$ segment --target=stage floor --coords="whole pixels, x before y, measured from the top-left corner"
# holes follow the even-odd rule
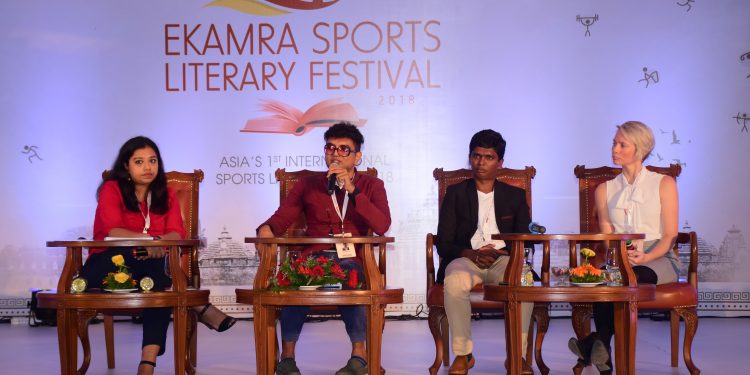
[[[750,360],[747,350],[750,345],[750,320],[746,318],[701,318],[696,338],[693,345],[693,359],[703,374],[735,374],[746,373]],[[0,324],[0,361],[3,374],[59,374],[56,327],[30,327],[23,325]],[[241,321],[229,331],[219,334],[200,325],[199,340],[198,375],[255,374],[255,360],[251,321]],[[425,374],[434,357],[434,345],[425,320],[398,321],[388,320],[385,328],[383,350],[383,365],[391,375]],[[347,361],[349,348],[342,321],[306,323],[298,348],[297,362],[304,375],[331,374]],[[637,374],[660,375],[688,374],[681,356],[679,367],[674,369],[669,366],[669,334],[667,321],[653,321],[641,318],[638,325]],[[93,357],[88,374],[134,374],[138,360],[142,326],[123,321],[115,324],[117,369],[107,370],[104,350],[102,324],[93,325],[91,329]],[[504,349],[503,320],[486,319],[473,322],[477,363],[471,374],[503,374]],[[576,359],[568,352],[566,344],[572,333],[569,319],[558,318],[552,320],[544,345],[544,358],[553,375],[570,373]],[[173,374],[172,343],[168,340],[167,353],[158,360],[157,374]],[[583,374],[597,374],[594,368],[588,367]],[[447,374],[447,368],[443,368],[438,374]]]

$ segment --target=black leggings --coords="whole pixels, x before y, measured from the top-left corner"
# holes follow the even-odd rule
[[[103,280],[109,272],[113,272],[117,269],[110,259],[116,255],[122,255],[128,268],[134,279],[138,280],[146,276],[151,277],[154,281],[154,290],[160,290],[171,286],[171,280],[164,272],[164,259],[156,259],[138,260],[133,257],[133,248],[127,247],[109,248],[101,253],[90,255],[83,267],[80,276],[87,280],[89,288],[101,288]],[[159,345],[159,355],[163,354],[165,350],[167,329],[170,321],[171,308],[151,308],[142,310],[143,332],[142,347],[149,345]]]
[[[593,303],[593,314],[597,333],[608,349],[610,349],[611,339],[614,333],[614,303],[604,302],[606,303]],[[650,268],[643,266],[634,266],[633,268],[638,284],[657,284],[658,278],[657,274]]]

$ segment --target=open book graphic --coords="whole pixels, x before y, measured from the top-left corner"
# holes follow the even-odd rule
[[[241,132],[281,133],[299,136],[303,135],[314,127],[328,127],[339,122],[348,122],[358,127],[363,127],[367,119],[361,119],[351,104],[343,102],[339,99],[333,99],[325,100],[312,106],[304,113],[298,109],[282,102],[270,99],[263,99],[261,105],[262,111],[272,115],[248,120]]]

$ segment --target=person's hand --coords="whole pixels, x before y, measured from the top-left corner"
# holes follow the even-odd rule
[[[274,237],[274,235],[269,225],[263,225],[258,229],[257,233],[257,237],[262,238],[269,238]],[[261,251],[260,247],[264,246],[263,244],[259,244],[255,243],[256,251]]]
[[[146,256],[135,257],[139,260],[154,259],[160,259],[165,257],[167,252],[164,247],[146,247],[147,252]]]
[[[627,253],[628,259],[631,265],[641,265],[648,262],[647,258],[647,254],[645,252],[638,250],[628,250]]]
[[[353,173],[351,173],[337,163],[331,163],[328,171],[326,175],[327,178],[335,173],[337,181],[339,185],[343,184],[344,188],[348,193],[352,193],[355,189],[355,187],[352,181]]]
[[[490,267],[502,253],[500,249],[495,249],[494,244],[488,244],[476,250],[478,255],[476,263],[479,268],[485,269]]]

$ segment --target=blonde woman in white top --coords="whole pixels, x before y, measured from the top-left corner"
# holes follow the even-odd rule
[[[612,162],[622,167],[622,173],[614,179],[599,185],[595,192],[595,201],[601,233],[645,233],[645,240],[636,242],[636,250],[628,251],[627,256],[639,283],[662,284],[676,281],[679,261],[671,251],[678,234],[678,193],[674,178],[647,170],[643,164],[654,148],[654,136],[650,128],[641,122],[628,121],[618,127],[612,145]],[[584,365],[595,364],[601,374],[612,374],[610,341],[614,330],[613,304],[609,303],[595,303],[594,308],[594,318],[597,331],[580,341],[571,338],[569,347]]]

